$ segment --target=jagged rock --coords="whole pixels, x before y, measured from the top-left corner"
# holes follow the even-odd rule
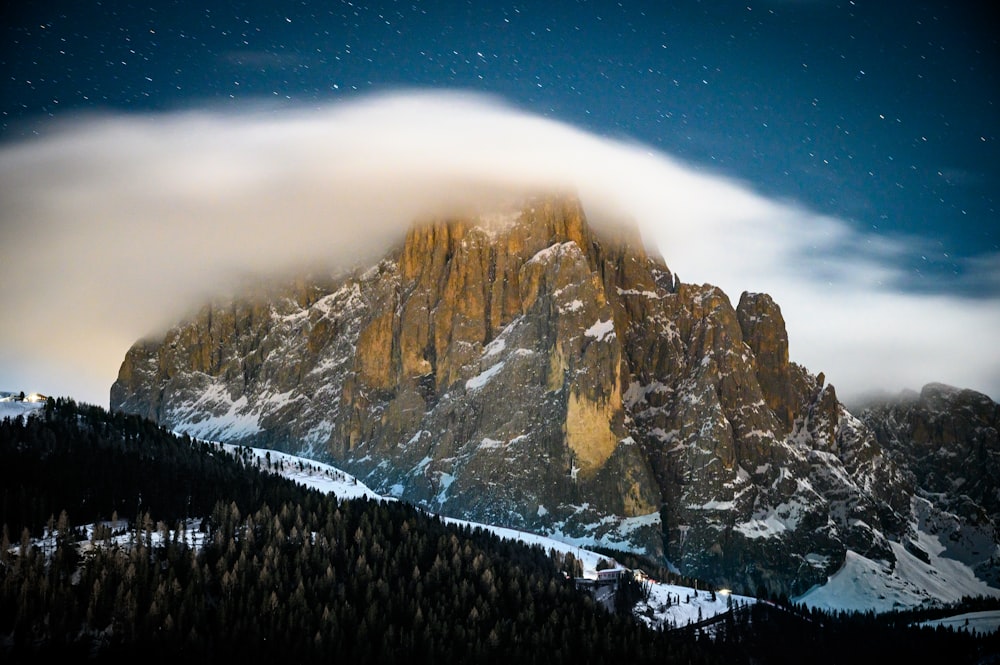
[[[737,310],[737,315],[744,340],[754,353],[756,375],[767,406],[779,418],[784,432],[789,431],[797,416],[797,410],[802,402],[803,395],[795,390],[796,386],[792,380],[792,370],[789,360],[788,339],[781,310],[769,295],[743,292]]]
[[[996,546],[1000,538],[1000,406],[984,394],[937,383],[924,385],[920,393],[906,392],[893,399],[885,399],[867,405],[860,412],[860,419],[874,431],[877,441],[899,468],[925,504],[919,520],[933,533],[939,534],[954,557],[969,565],[993,585],[1000,585],[1000,549]]]
[[[788,360],[788,339],[779,307],[766,295],[744,293],[736,309],[716,286],[682,284],[658,258],[646,256],[637,231],[595,232],[575,197],[541,196],[517,208],[475,218],[437,219],[414,225],[401,245],[373,267],[329,281],[300,280],[283,290],[209,306],[158,340],[139,341],[128,351],[111,394],[111,408],[139,413],[195,436],[276,448],[339,464],[378,490],[446,514],[542,532],[661,557],[685,573],[752,592],[762,585],[777,593],[799,594],[837,570],[849,550],[892,562],[889,540],[901,538],[909,527],[913,482],[883,450],[870,429],[844,409],[831,385]]]

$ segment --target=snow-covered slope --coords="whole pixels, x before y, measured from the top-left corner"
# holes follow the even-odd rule
[[[635,610],[635,615],[644,623],[651,627],[665,629],[680,628],[708,620],[737,608],[758,602],[756,598],[732,594],[724,590],[720,592],[713,590],[699,590],[677,585],[658,583],[651,583],[648,599],[639,603]]]
[[[20,415],[26,415],[34,412],[44,406],[44,402],[21,401],[8,393],[0,393],[0,421],[7,417],[14,418]]]
[[[367,498],[377,500],[396,501],[395,497],[379,495],[353,476],[333,466],[302,457],[263,448],[248,447],[229,444],[215,444],[236,455],[248,456],[261,467],[308,487],[327,493],[331,493],[342,499]],[[597,565],[608,557],[586,549],[582,542],[569,542],[514,529],[447,517],[440,518],[447,523],[474,528],[479,527],[490,531],[505,539],[518,541],[530,545],[539,545],[546,549],[564,553],[571,553],[583,563],[585,577],[596,578]]]
[[[814,587],[792,601],[825,610],[870,611],[880,612],[956,602],[967,596],[1000,596],[1000,590],[988,586],[960,561],[943,556],[947,547],[940,536],[921,529],[926,523],[914,518],[910,532],[912,536],[909,547],[899,543],[890,543],[896,563],[870,559],[850,550],[844,565],[822,585]],[[736,605],[756,602],[755,598],[705,589],[699,590],[650,580],[650,598],[638,607],[636,613],[647,624],[659,627],[680,627],[710,618]],[[395,501],[393,497],[382,497],[352,476],[332,466],[277,451],[226,445],[230,451],[248,451],[264,466],[270,465],[275,472],[308,486],[346,498],[365,497]],[[443,517],[446,522],[491,530],[500,537],[573,555],[583,563],[585,577],[596,578],[597,565],[609,557],[586,548],[605,546],[599,539],[575,538],[558,534],[548,537],[514,529]],[[914,514],[926,509],[926,504],[915,502]]]
[[[1000,631],[1000,610],[991,610],[960,614],[940,619],[921,622],[921,626],[935,627],[940,626],[959,631],[969,632],[975,634],[988,634]]]
[[[909,553],[902,545],[892,543],[893,551],[897,558],[893,568],[884,561],[876,561],[849,550],[845,564],[824,585],[815,587],[793,601],[807,606],[825,610],[868,611],[880,612],[956,602],[967,596],[1000,596],[1000,591],[977,579],[969,568],[957,561],[935,557],[928,564]]]
[[[931,606],[956,602],[965,597],[991,596],[1000,598],[1000,589],[987,585],[957,553],[961,539],[955,537],[956,531],[936,528],[950,516],[937,510],[927,501],[916,497],[912,502],[911,519],[905,542],[891,542],[890,546],[894,561],[870,558],[849,550],[844,565],[822,585],[813,588],[794,600],[816,608],[832,610],[885,611],[922,606]],[[987,557],[996,555],[997,546],[988,539],[980,539],[979,546],[985,548]]]
[[[290,479],[304,486],[345,499],[368,498],[377,500],[387,498],[380,496],[354,477],[332,466],[309,459],[278,451],[261,448],[256,448],[227,444],[215,444],[236,455],[241,456],[248,461],[255,461],[258,466]]]

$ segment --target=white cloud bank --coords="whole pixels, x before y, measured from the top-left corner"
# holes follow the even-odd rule
[[[445,93],[402,93],[310,110],[258,108],[242,113],[207,111],[136,116],[102,115],[76,118],[38,139],[0,149],[0,312],[0,390],[37,390],[104,405],[125,351],[137,338],[184,315],[193,304],[236,287],[245,278],[285,273],[308,266],[352,264],[382,252],[416,218],[434,211],[436,204],[467,204],[497,192],[520,188],[571,187],[578,191],[591,218],[631,217],[683,281],[717,283],[735,303],[743,290],[769,292],[780,305],[788,325],[792,359],[827,377],[847,399],[872,389],[897,390],[939,380],[1000,397],[1000,301],[900,293],[889,286],[900,276],[894,259],[914,249],[906,240],[891,242],[860,234],[844,221],[818,215],[792,203],[771,200],[734,181],[693,169],[647,147],[599,137],[551,120],[522,113],[492,99]],[[998,261],[981,261],[976,270],[995,281]]]

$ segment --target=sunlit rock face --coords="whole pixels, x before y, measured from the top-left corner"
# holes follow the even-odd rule
[[[750,592],[801,593],[839,569],[849,549],[874,559],[893,561],[889,543],[909,528],[913,478],[885,453],[870,428],[846,411],[829,384],[788,359],[788,340],[779,306],[766,294],[743,293],[736,308],[718,287],[680,283],[659,258],[647,256],[637,230],[595,231],[576,197],[556,195],[530,198],[521,205],[485,215],[416,222],[399,247],[365,271],[326,280],[308,279],[205,308],[158,339],[137,342],[127,354],[111,393],[111,408],[141,414],[194,436],[275,448],[335,463],[378,490],[442,513],[576,539],[581,543],[644,553],[711,582]]]

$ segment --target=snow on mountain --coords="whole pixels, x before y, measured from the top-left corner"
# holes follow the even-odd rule
[[[988,611],[970,612],[934,620],[925,621],[918,625],[934,628],[940,626],[953,629],[952,630],[969,632],[973,634],[983,635],[997,632],[1000,628],[1000,610],[990,610]]]
[[[215,444],[222,446],[227,451],[236,455],[250,454],[257,465],[305,486],[328,494],[332,493],[340,499],[350,499],[367,498],[375,500],[395,500],[377,494],[353,476],[329,465],[278,451],[261,448],[253,448],[228,444]]]
[[[0,393],[0,421],[7,417],[14,418],[20,415],[27,415],[35,412],[44,406],[44,401],[37,401],[19,400],[19,394],[4,393]]]
[[[873,611],[879,612],[956,602],[967,596],[973,597],[982,596],[1000,597],[1000,591],[978,578],[969,566],[955,559],[942,556],[946,549],[939,536],[918,530],[909,547],[899,543],[889,543],[896,561],[892,564],[882,560],[873,560],[849,549],[844,565],[821,586],[814,587],[793,601],[812,607],[826,610]]]
[[[781,309],[767,294],[744,292],[735,304],[719,287],[682,283],[658,257],[646,254],[638,229],[603,230],[591,226],[579,199],[553,192],[526,199],[517,212],[416,222],[400,245],[375,264],[348,274],[308,277],[263,286],[231,300],[210,303],[157,338],[138,341],[127,353],[110,395],[111,409],[144,416],[199,438],[284,451],[347,469],[375,491],[443,515],[543,534],[577,546],[621,550],[670,562],[680,573],[745,593],[802,594],[837,571],[849,550],[892,561],[890,542],[904,542],[909,499],[915,491],[905,453],[890,460],[869,428],[845,410],[824,376],[791,362]],[[974,565],[988,582],[1000,579],[987,553]],[[976,512],[944,505],[965,522],[980,524]],[[993,536],[982,528],[976,541]]]
[[[920,523],[914,521],[910,548],[898,543],[891,543],[895,564],[871,559],[849,550],[844,565],[822,585],[815,587],[792,601],[823,610],[882,611],[955,602],[966,596],[1000,596],[1000,590],[988,586],[960,561],[942,556],[946,548],[939,536],[919,530]],[[637,619],[654,628],[682,627],[711,619],[734,608],[757,602],[756,598],[733,594],[725,590],[698,589],[646,579],[648,598],[637,605],[634,612]],[[377,493],[355,477],[331,465],[276,450],[219,443],[212,444],[274,473],[341,499],[398,500]],[[574,556],[582,564],[584,578],[596,580],[599,567],[623,568],[617,561],[585,547],[606,544],[598,538],[563,536],[557,532],[549,537],[514,529],[447,517],[440,517],[445,523],[488,530],[502,538]],[[983,633],[997,630],[1000,625],[1000,611],[970,613],[927,622],[931,626],[942,625]],[[0,419],[37,413],[44,403],[23,401],[3,394],[0,398]],[[197,523],[188,532],[197,535]]]
[[[758,602],[756,598],[732,594],[727,591],[699,590],[682,586],[655,582],[650,584],[650,591],[648,599],[639,603],[634,612],[637,618],[650,627],[660,629],[678,628],[699,623],[730,611],[735,608]]]

